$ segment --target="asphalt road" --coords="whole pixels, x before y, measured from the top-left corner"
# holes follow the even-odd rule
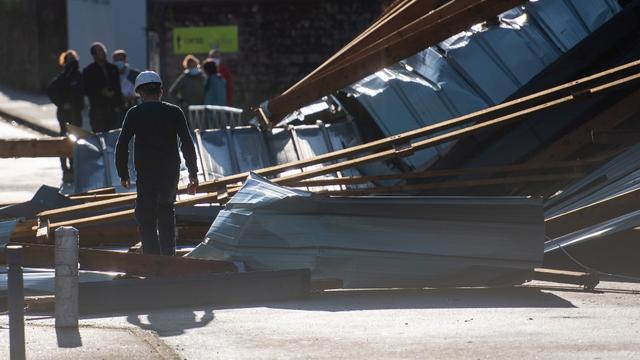
[[[15,158],[13,159],[0,159],[0,204],[19,202],[29,200],[38,188],[43,184],[58,187],[62,184],[62,173],[58,158]],[[43,135],[25,127],[12,123],[0,118],[0,137],[3,139],[18,139],[43,137]]]

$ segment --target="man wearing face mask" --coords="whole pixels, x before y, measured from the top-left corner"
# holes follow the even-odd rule
[[[200,69],[200,63],[198,59],[190,53],[184,59],[182,63],[184,70],[182,74],[178,77],[169,89],[169,95],[182,109],[185,114],[188,114],[188,105],[202,105],[204,102],[204,91],[206,78]]]
[[[96,42],[91,45],[90,52],[95,61],[88,66],[82,71],[84,91],[89,98],[90,110],[89,116],[92,129],[94,133],[105,132],[117,128],[119,124],[118,117],[120,113],[122,105],[122,96],[120,84],[120,75],[117,67],[107,61],[106,56],[107,49],[102,43]]]
[[[233,78],[232,74],[230,70],[222,60],[220,51],[217,49],[212,49],[209,53],[208,57],[216,64],[219,74],[225,79],[226,85],[226,102],[227,106],[233,106],[233,99],[234,87]]]
[[[82,126],[82,117],[81,112],[84,107],[84,99],[81,74],[79,70],[78,55],[74,50],[68,50],[63,52],[59,55],[58,64],[64,68],[53,80],[47,88],[47,94],[51,101],[56,105],[57,109],[56,115],[60,126],[60,134],[65,137],[67,133],[66,123],[80,127]],[[69,158],[60,158],[63,175],[63,181],[68,182],[73,181],[72,164]]]
[[[120,76],[120,85],[123,98],[123,107],[119,117],[118,128],[122,125],[123,120],[127,110],[137,104],[137,97],[134,90],[134,85],[136,77],[139,75],[140,71],[130,67],[127,60],[128,58],[127,53],[122,49],[118,49],[113,52],[112,57],[113,63],[118,69]]]

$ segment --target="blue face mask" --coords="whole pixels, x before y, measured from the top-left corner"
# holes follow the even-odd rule
[[[190,68],[189,70],[189,74],[192,75],[198,75],[200,72],[201,71],[197,68]]]
[[[114,64],[121,72],[125,67],[126,66],[124,62],[125,61],[115,61]]]

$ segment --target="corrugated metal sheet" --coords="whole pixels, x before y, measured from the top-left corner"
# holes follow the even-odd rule
[[[108,187],[115,187],[117,192],[128,191],[121,186],[115,165],[115,146],[121,130],[113,130],[107,133],[93,134],[85,136],[74,143],[73,154],[74,178],[74,192],[79,193],[94,189]],[[130,149],[129,170],[132,179],[135,179],[135,169],[133,165],[133,142],[130,142]]]
[[[617,2],[609,0],[572,1],[566,0],[541,0],[528,2],[524,8],[517,8],[501,14],[499,24],[477,25],[468,30],[427,49],[404,61],[359,81],[346,90],[355,95],[387,136],[393,135],[466,114],[502,102],[563,54],[569,50],[621,10]],[[407,158],[407,162],[415,168],[424,168],[446,154],[451,143],[419,152]],[[530,129],[525,129],[531,135],[518,138],[536,140],[536,134]]]
[[[17,219],[13,219],[11,220],[1,221],[0,224],[0,246],[4,246],[5,245],[10,241],[13,231],[14,231],[18,221]]]
[[[346,287],[441,286],[472,286],[519,283],[527,280],[530,271],[542,262],[544,231],[541,200],[527,198],[423,197],[318,197],[309,192],[277,186],[256,175],[252,175],[216,218],[204,241],[189,256],[200,258],[242,261],[251,269],[311,268],[313,278],[342,279]]]
[[[361,144],[361,141],[352,122],[344,122],[329,124],[319,122],[314,125],[291,126],[284,128],[275,128],[271,131],[265,132],[253,127],[243,127],[209,130],[196,132],[196,137],[205,179],[207,180],[253,170],[284,163],[313,157],[330,152]],[[333,175],[326,175],[321,177],[348,176],[371,173],[385,173],[392,172],[383,164],[379,163],[366,166],[356,170],[349,169]],[[308,168],[315,168],[323,165],[315,165]],[[284,174],[298,171],[293,170]]]
[[[545,213],[546,217],[550,217],[579,208],[588,204],[600,201],[605,199],[622,193],[640,188],[640,144],[632,147],[592,172],[587,176],[567,186],[557,195],[548,200],[545,205],[546,209]]]
[[[579,244],[584,242],[602,239],[620,232],[632,229],[640,226],[640,211],[636,211],[581,230],[568,234],[552,240],[545,243],[544,251],[545,253],[555,251],[562,247],[568,247]]]
[[[285,128],[276,128],[267,132],[251,126],[233,127],[196,131],[194,137],[197,143],[196,152],[202,177],[207,180],[307,158],[357,145],[362,143],[354,124],[349,121],[330,124],[318,123],[314,125],[289,126]],[[114,150],[120,130],[114,130],[107,133],[86,135],[74,144],[74,191],[78,193],[94,189],[113,186],[119,192],[126,190],[121,187],[115,164]],[[348,169],[337,174],[321,176],[328,177],[390,173],[394,171],[382,163],[373,163],[354,169]],[[135,181],[135,171],[133,163],[133,152],[134,140],[130,144],[129,172]],[[181,184],[188,183],[188,175],[183,158],[181,172]],[[314,168],[323,166],[319,164],[309,168]],[[333,190],[339,187],[326,187]]]

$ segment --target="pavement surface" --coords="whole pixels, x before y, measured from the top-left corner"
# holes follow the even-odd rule
[[[0,158],[0,167],[2,174],[0,177],[0,206],[4,204],[21,202],[29,200],[41,185],[47,185],[59,188],[62,184],[62,173],[59,158],[14,158],[4,159]],[[43,137],[43,135],[35,131],[7,120],[0,117],[0,134],[3,139],[21,139]]]
[[[82,318],[79,334],[66,339],[56,333],[53,318],[45,316],[29,316],[27,322],[27,350],[29,359],[86,358],[105,358],[114,359],[139,358],[223,359],[541,359],[640,359],[640,283],[601,282],[596,292],[585,292],[575,286],[560,286],[536,281],[524,287],[493,289],[438,289],[329,291],[301,300],[262,304],[237,308],[186,308],[137,313],[109,314]],[[8,318],[3,315],[0,319],[0,358],[8,357]],[[62,341],[67,347],[56,346]],[[70,347],[82,341],[82,346]]]
[[[59,133],[59,125],[56,118],[56,107],[49,100],[46,95],[20,91],[0,85],[0,116],[11,121],[15,121],[21,124],[32,128],[46,135],[55,135]]]

